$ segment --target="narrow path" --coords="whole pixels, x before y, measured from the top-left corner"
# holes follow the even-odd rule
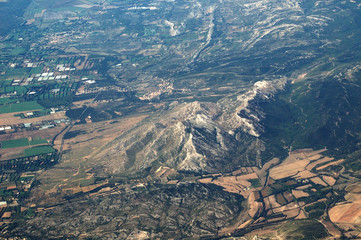
[[[53,139],[52,143],[54,143],[55,140],[57,136],[59,136],[62,132],[66,131],[65,132],[62,136],[61,143],[59,150],[59,157],[58,161],[60,162],[62,157],[63,149],[65,140],[64,138],[65,134],[69,132],[72,128],[74,125],[76,121],[75,122],[71,120],[70,119],[70,124],[65,128]],[[97,99],[97,98],[101,92],[98,92],[97,94],[91,102],[89,103],[78,117],[77,120],[81,119],[81,118],[83,115],[87,110],[92,103],[94,103],[95,99]]]
[[[209,27],[207,35],[206,42],[202,43],[200,47],[197,52],[193,55],[192,60],[188,63],[190,64],[197,60],[197,59],[202,51],[209,45],[212,39],[212,36],[215,24],[214,23],[214,8],[211,13],[209,24]]]

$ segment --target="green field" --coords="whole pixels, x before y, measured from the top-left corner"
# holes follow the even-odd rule
[[[44,108],[35,101],[27,101],[29,102],[24,102],[13,104],[9,104],[1,106],[0,107],[0,113],[8,113],[25,111],[34,110],[41,110]]]
[[[29,74],[38,74],[42,72],[43,68],[42,66],[38,67],[34,67],[31,69]]]
[[[12,55],[16,55],[14,56],[25,53],[25,49],[21,47],[17,47],[17,48],[12,49],[10,53]]]
[[[38,138],[34,138],[30,141],[30,145],[33,145],[31,146],[35,145],[46,144],[48,143],[46,139]]]
[[[35,138],[33,139],[29,142],[28,138],[23,138],[19,139],[15,139],[1,142],[1,148],[5,149],[10,148],[22,147],[27,146],[31,146],[43,144],[47,144],[48,143],[46,139],[39,138]]]
[[[2,105],[3,104],[12,103],[18,101],[18,99],[3,98],[0,98],[0,104]]]
[[[3,80],[5,81],[0,81],[2,82],[1,84],[0,93],[12,93],[16,91],[16,95],[22,95],[26,93],[27,92],[27,88],[24,86],[9,86],[9,82],[12,82],[8,80]]]
[[[1,148],[5,149],[10,148],[14,148],[18,147],[29,146],[29,142],[27,138],[22,138],[20,139],[16,139],[12,140],[4,141],[1,142]]]
[[[38,147],[28,148],[24,150],[25,157],[33,156],[43,154],[51,153],[55,152],[55,148],[54,150],[51,146],[40,146]]]
[[[258,178],[256,179],[248,179],[247,182],[248,180],[251,184],[253,188],[257,188],[262,186]]]

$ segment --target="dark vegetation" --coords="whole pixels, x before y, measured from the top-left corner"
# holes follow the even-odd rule
[[[290,145],[293,149],[308,148],[320,149],[325,147],[330,149],[330,153],[340,156],[351,153],[359,149],[359,138],[355,133],[361,131],[361,122],[358,114],[361,110],[361,100],[360,81],[351,82],[345,79],[339,81],[330,77],[324,80],[304,82],[290,86],[285,92],[278,95],[273,101],[267,102],[260,104],[267,117],[261,122],[267,131],[261,136],[270,148],[264,156],[270,157],[270,152],[274,156],[285,156]]]
[[[70,139],[82,134],[86,134],[88,132],[84,131],[78,130],[76,131],[70,131],[65,133],[63,139]]]
[[[22,16],[24,13],[24,11],[31,1],[29,0],[12,0],[10,1],[0,2],[0,36],[4,36],[8,34],[11,30],[18,27],[23,23]]]
[[[48,99],[40,99],[36,101],[41,105],[46,108],[55,108],[63,106],[67,106],[71,104],[73,101],[73,100],[72,96],[65,96],[67,97],[63,97]]]
[[[322,239],[330,235],[322,224],[316,221],[310,220],[298,220],[296,221],[291,221],[287,222],[284,224],[282,226],[277,232],[281,235],[286,235],[288,240],[307,240]]]
[[[313,219],[321,217],[324,213],[326,208],[326,203],[324,202],[317,202],[309,206],[305,207],[305,209],[308,213],[309,218]]]
[[[126,152],[128,159],[127,165],[126,167],[127,169],[131,168],[136,160],[136,154],[144,148],[149,142],[153,140],[154,136],[154,133],[150,132],[144,137],[144,138],[137,142],[132,145]]]
[[[10,30],[15,29],[5,41],[0,43],[0,92],[7,97],[0,100],[0,113],[47,108],[41,114],[53,107],[71,108],[71,102],[92,99],[104,102],[98,107],[85,107],[67,110],[66,115],[82,124],[91,121],[95,122],[113,119],[130,114],[156,111],[148,101],[141,101],[136,97],[164,80],[172,83],[175,89],[187,89],[162,94],[150,103],[181,101],[187,102],[200,101],[217,102],[223,97],[245,89],[251,83],[261,80],[273,80],[281,75],[290,78],[296,73],[316,64],[306,80],[292,84],[268,102],[252,102],[252,107],[263,111],[265,115],[261,123],[265,131],[261,136],[266,148],[262,155],[264,163],[273,157],[285,158],[290,148],[329,148],[329,154],[347,157],[345,166],[355,177],[360,169],[360,114],[361,109],[360,72],[353,81],[342,75],[330,74],[327,78],[324,73],[336,67],[360,61],[360,11],[348,2],[330,4],[321,9],[315,7],[315,1],[304,1],[300,2],[305,14],[300,20],[324,10],[333,20],[322,26],[311,22],[301,24],[302,31],[277,39],[277,30],[263,37],[250,49],[243,48],[239,42],[246,42],[249,37],[246,32],[235,37],[227,31],[236,26],[251,29],[254,23],[267,19],[263,12],[252,13],[244,19],[241,8],[234,6],[232,1],[215,10],[214,29],[211,42],[196,57],[192,63],[187,63],[192,54],[203,44],[210,16],[202,16],[203,9],[216,3],[209,1],[200,1],[204,7],[198,18],[189,18],[190,9],[187,1],[166,2],[156,11],[126,9],[135,6],[148,6],[148,2],[136,1],[111,1],[117,8],[103,9],[101,5],[85,10],[74,7],[79,0],[39,0],[29,16],[47,9],[44,17],[38,17],[33,25],[17,27],[22,23],[22,13],[31,0],[10,0],[0,4],[0,36],[5,36]],[[198,235],[214,236],[219,229],[233,223],[240,212],[243,199],[239,196],[224,192],[220,188],[195,184],[181,185],[169,187],[154,184],[158,190],[148,186],[114,196],[96,197],[92,199],[84,199],[80,196],[68,197],[68,202],[49,211],[40,213],[33,219],[13,225],[12,236],[21,234],[40,239],[44,237],[78,238],[81,233],[90,233],[90,238],[127,238],[132,230],[146,230],[152,237],[181,239]],[[210,159],[209,163],[215,172],[228,172],[241,165],[254,166],[257,155],[251,151],[253,138],[239,129],[235,134],[241,141],[235,142],[231,136],[224,142],[230,152],[217,152],[217,133],[198,126],[191,126],[186,130],[194,136],[193,142],[198,152]],[[2,181],[15,181],[18,185],[22,171],[34,171],[53,166],[57,161],[57,154],[51,146],[39,146],[26,149],[26,157],[0,162]],[[85,60],[85,56],[76,56],[78,52],[91,53],[88,63],[94,66],[83,70],[76,69],[66,81],[33,82],[23,86],[12,85],[12,78],[23,79],[59,64],[73,66],[77,59]],[[328,236],[323,226],[313,221],[296,221],[285,225],[279,230],[291,239],[317,239]],[[278,202],[284,204],[286,200],[281,193],[305,184],[297,182],[283,182],[266,187],[261,193],[263,197],[275,194]],[[128,159],[126,168],[131,168],[136,160],[137,154],[155,138],[153,132],[132,143],[126,152]],[[170,37],[168,29],[151,23],[166,19],[173,21],[180,30],[179,36]],[[312,184],[317,191],[309,197],[300,200],[310,203],[325,197],[332,189]],[[306,208],[311,218],[319,218],[330,202],[314,204]],[[86,90],[95,90],[81,95],[73,95],[81,84],[84,75],[97,82]],[[62,32],[70,33],[83,38],[57,38],[65,42],[46,45],[52,36]],[[139,49],[147,49],[161,42],[163,46],[159,53],[153,56],[139,55]],[[146,169],[124,178],[124,182],[146,178],[151,170]],[[190,180],[199,173],[180,173],[167,179]],[[44,64],[38,67],[28,68],[20,66],[26,58]],[[168,160],[168,156],[155,149],[160,157],[154,163],[154,169]],[[121,86],[128,91],[108,90],[99,93],[96,87],[108,87]],[[26,141],[2,143],[4,147],[26,146]],[[68,131],[63,138],[68,139],[87,132],[77,131]],[[298,23],[287,16],[280,15],[281,23]],[[27,217],[34,213],[19,213],[18,208],[13,208],[14,216]],[[260,186],[259,180],[249,180],[254,188]],[[10,191],[0,191],[0,195],[12,196]],[[8,67],[13,62],[20,64],[15,67]],[[115,176],[109,182],[118,183]],[[321,64],[325,57],[331,58]],[[99,168],[97,173],[102,173],[103,169]],[[125,28],[117,33],[120,26]],[[75,15],[78,19],[69,19]],[[114,67],[122,62],[121,67]],[[69,54],[74,56],[60,57]]]
[[[0,171],[3,175],[4,176],[5,172],[9,171],[13,171],[20,174],[20,173],[28,171],[37,171],[37,170],[50,167],[57,163],[57,158],[58,158],[57,154],[53,151],[52,153],[41,154],[36,156],[31,156],[9,160],[1,161],[0,166]]]
[[[85,120],[87,118],[90,116],[92,121],[95,122],[107,120],[112,119],[112,115],[100,109],[96,109],[91,107],[87,107],[83,106],[85,107],[79,108],[71,109],[66,112],[66,116],[74,120],[80,120],[79,124],[86,123]]]
[[[347,160],[345,164],[344,163],[345,167],[349,170],[352,170],[354,172],[360,172],[361,168],[361,150],[354,152],[350,154],[347,156]]]
[[[25,236],[36,238],[46,234],[48,238],[54,237],[60,234],[69,238],[77,238],[81,233],[86,233],[93,238],[112,232],[113,237],[124,239],[135,229],[148,232],[154,238],[159,237],[163,239],[175,238],[180,239],[196,235],[215,236],[218,230],[233,223],[242,209],[241,205],[244,199],[238,195],[225,192],[220,188],[212,185],[184,184],[176,187],[167,187],[154,190],[125,193],[115,196],[96,197],[88,200],[79,201],[58,206],[46,213],[47,218],[51,216],[52,221],[43,221],[45,212],[38,214],[33,218],[14,225],[11,233],[20,236]]]
[[[251,179],[247,180],[252,184],[252,187],[257,188],[262,186],[258,178],[256,179]]]

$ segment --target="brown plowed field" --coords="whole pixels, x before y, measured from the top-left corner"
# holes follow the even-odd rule
[[[345,159],[340,159],[340,160],[332,162],[322,166],[316,168],[317,171],[319,171],[328,167],[328,166],[335,165],[342,163],[344,160]]]
[[[334,185],[336,181],[333,177],[324,175],[322,177],[323,181],[327,183],[329,186],[333,186]]]
[[[212,178],[205,178],[197,180],[202,183],[206,183],[204,184],[211,183],[212,182]]]
[[[200,179],[197,181],[204,183],[212,183],[223,187],[225,191],[226,191],[243,195],[247,199],[249,195],[249,188],[251,187],[251,183],[246,180],[252,179],[256,179],[258,178],[257,174],[253,172],[254,173],[244,175],[234,176],[221,176],[212,181],[212,178],[208,178]]]
[[[334,158],[325,157],[323,158],[322,158],[309,164],[310,165],[307,165],[306,169],[310,171],[315,167],[318,165],[334,160]]]
[[[15,139],[34,137],[50,140],[64,128],[62,127],[53,127],[55,128],[51,128],[35,131],[27,131],[12,133],[11,135],[9,134],[0,135],[0,141],[3,141]]]
[[[303,190],[311,187],[313,185],[310,184],[309,184],[295,188],[298,190]]]
[[[257,192],[251,192],[251,195],[250,193],[248,202],[249,206],[249,216],[252,218],[254,218],[258,213],[263,206],[263,203],[259,202],[256,201],[256,196]]]
[[[305,170],[300,172],[294,177],[297,179],[306,179],[318,176],[316,174],[309,172],[311,171]]]
[[[292,190],[292,193],[296,198],[307,197],[309,196],[309,194],[304,192],[300,190]]]
[[[352,184],[348,186],[347,186],[345,190],[348,192],[355,193],[361,193],[361,183],[359,182],[357,183]]]
[[[271,209],[271,205],[268,198],[264,198],[265,210],[267,210]]]
[[[259,178],[258,177],[256,173],[253,173],[244,175],[236,176],[237,181],[242,180],[255,179]]]
[[[344,223],[361,224],[361,200],[360,202],[356,202],[337,205],[329,210],[329,216],[332,222],[339,223]]]
[[[360,202],[361,204],[361,194],[348,193],[345,197],[346,200],[352,202]]]
[[[304,212],[304,211],[301,210],[299,214],[296,218],[297,219],[306,219],[307,217]]]
[[[289,192],[284,192],[283,195],[288,202],[291,202],[293,199],[293,197],[291,193]]]
[[[18,113],[13,113],[1,114],[0,123],[0,125],[14,125],[18,124],[31,123],[44,121],[49,120],[61,119],[66,118],[65,113],[65,111],[61,111],[53,114],[40,117],[32,118],[27,118],[21,119],[20,117],[16,117],[13,115]],[[24,112],[20,112],[23,113],[25,113],[30,112],[32,111],[28,111]]]
[[[308,158],[310,161],[314,161],[319,159],[323,157],[323,155],[319,154],[317,154]]]
[[[277,208],[274,208],[273,211],[275,213],[280,213],[282,212],[296,209],[299,210],[299,207],[297,203],[293,202],[290,203],[286,205],[282,206],[281,206]]]
[[[300,213],[301,210],[298,208],[296,209],[294,209],[282,212],[285,216],[286,214],[286,218],[288,219],[297,217]]]
[[[278,208],[282,206],[277,202],[275,195],[272,195],[268,197],[268,199],[270,203],[272,208],[275,209],[273,208]]]
[[[327,184],[323,181],[320,179],[322,178],[316,177],[309,179],[316,184],[321,184],[319,185],[327,186]]]
[[[319,151],[314,151],[310,149],[301,149],[289,153],[289,155],[282,163],[277,166],[270,169],[269,173],[269,177],[276,180],[297,175],[297,178],[307,178],[315,176],[309,172],[313,167],[317,165],[320,160],[316,161],[312,164],[310,162],[320,158],[320,153],[327,149],[317,150]],[[329,158],[323,158],[322,161],[330,161]],[[264,166],[262,170],[266,167]]]
[[[287,204],[287,200],[283,197],[282,193],[280,193],[276,195],[276,199],[279,204],[282,205],[286,205]]]
[[[292,176],[304,170],[306,165],[308,165],[309,161],[308,159],[304,159],[302,160],[298,160],[298,161],[286,164],[282,164],[278,166],[273,168],[270,170],[270,174],[269,176],[277,180],[280,179]]]
[[[6,160],[7,160],[19,157],[24,157],[24,150],[27,148],[29,148],[29,146],[23,146],[25,147],[20,147],[8,149],[0,149],[1,161]]]
[[[341,233],[340,230],[339,230],[334,226],[332,222],[328,221],[329,220],[322,219],[320,222],[326,227],[330,234],[331,234],[337,239],[338,239],[341,237]]]

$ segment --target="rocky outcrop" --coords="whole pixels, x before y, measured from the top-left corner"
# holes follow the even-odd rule
[[[234,101],[233,101],[228,98],[225,99],[220,103],[228,108],[226,108],[226,113],[221,116],[220,121],[223,126],[228,129],[231,134],[237,129],[241,128],[245,132],[255,137],[259,137],[264,130],[260,123],[260,122],[264,117],[263,110],[259,108],[258,103],[269,100],[271,98],[278,92],[283,90],[287,82],[285,78],[273,81],[257,81],[254,85],[250,90],[243,94],[238,95]]]
[[[263,129],[259,121],[265,117],[258,105],[259,102],[266,101],[271,98],[286,85],[286,81],[282,79],[270,82],[263,81],[255,83],[252,89],[235,97],[233,102],[229,97],[217,103],[210,103],[196,102],[180,104],[176,102],[170,105],[168,109],[147,119],[141,124],[112,143],[110,147],[98,154],[96,162],[114,173],[127,171],[136,172],[154,165],[163,165],[180,170],[203,172],[218,172],[222,170],[232,170],[235,166],[260,164],[260,153],[265,150],[264,143],[257,138],[262,134]]]

